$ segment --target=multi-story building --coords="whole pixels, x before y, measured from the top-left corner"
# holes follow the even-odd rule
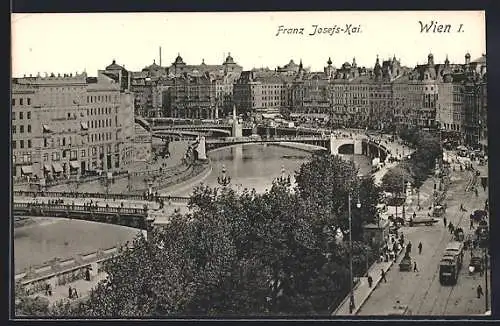
[[[56,75],[19,78],[13,80],[12,103],[13,137],[12,141],[13,155],[13,177],[25,175],[41,178],[68,178],[72,175],[81,175],[93,170],[101,170],[109,172],[117,172],[125,169],[133,157],[132,147],[133,133],[129,126],[134,124],[132,96],[128,93],[120,91],[121,86],[105,74],[99,73],[97,77],[87,77],[86,73],[73,75]]]
[[[216,92],[215,83],[207,73],[196,76],[195,77],[187,73],[172,80],[173,84],[163,95],[166,106],[166,115],[170,117],[181,118],[210,119],[214,119],[218,117],[218,111],[216,105]]]
[[[289,106],[290,92],[290,80],[276,72],[268,69],[245,71],[241,73],[240,77],[233,86],[234,101],[238,110],[238,114],[268,114],[279,113],[282,108]]]

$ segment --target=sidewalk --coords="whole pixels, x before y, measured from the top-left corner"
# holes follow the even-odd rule
[[[368,277],[360,277],[358,283],[353,290],[355,306],[352,315],[356,315],[363,305],[365,303],[381,281],[381,270],[385,270],[386,276],[389,270],[395,263],[394,261],[386,262],[381,262],[377,262],[373,263],[369,269],[368,274],[372,277],[373,281],[371,289],[368,284]],[[349,312],[350,295],[349,293],[339,306],[331,315],[351,315]],[[397,256],[396,263],[400,260],[400,257],[403,250],[402,247]]]
[[[64,285],[60,285],[53,288],[52,292],[52,296],[46,296],[44,292],[40,293],[33,294],[32,297],[40,297],[48,299],[51,305],[52,304],[62,300],[65,301],[71,301],[75,299],[68,299],[68,291],[69,287],[76,288],[79,298],[83,298],[87,297],[92,289],[102,280],[106,279],[107,275],[105,272],[102,272],[97,275],[92,277],[90,281],[83,280],[81,279]]]
[[[369,269],[368,275],[372,276],[373,282],[371,289],[368,285],[367,277],[361,277],[358,284],[354,287],[354,296],[355,308],[353,311],[352,315],[355,315],[359,311],[370,296],[377,287],[381,280],[381,270],[383,269],[386,274],[392,266],[400,261],[402,253],[406,246],[403,246],[397,256],[396,262],[392,261],[390,262],[375,262]],[[428,201],[432,199],[432,195],[434,184],[433,178],[428,178],[423,184],[420,189],[420,206],[424,208],[428,205]],[[349,312],[349,303],[350,299],[349,293],[332,315],[351,315]],[[411,207],[410,205],[406,206],[406,213],[411,215],[416,208],[416,199]],[[390,282],[392,280],[389,279],[386,281]]]

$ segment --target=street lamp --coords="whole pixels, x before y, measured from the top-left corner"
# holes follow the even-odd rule
[[[354,279],[353,278],[353,257],[352,253],[353,249],[352,244],[352,223],[351,200],[351,192],[349,192],[348,197],[348,204],[349,226],[349,259],[350,281],[350,303],[349,308],[350,314],[352,314],[355,307],[354,295],[353,288]],[[356,206],[359,210],[361,208],[361,204],[358,196],[358,200]]]
[[[224,164],[222,166],[222,175],[217,178],[218,184],[222,185],[224,187],[228,186],[231,182],[231,177],[226,175],[226,168]]]

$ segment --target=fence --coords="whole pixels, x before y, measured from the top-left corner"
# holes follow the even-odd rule
[[[170,200],[176,202],[188,202],[190,197],[172,196],[163,195],[155,196],[150,196],[142,194],[107,194],[103,193],[75,192],[63,192],[27,191],[17,190],[13,192],[13,196],[36,198],[39,197],[62,198],[87,198],[98,199],[121,200],[153,201],[159,198],[168,201]],[[66,207],[68,205],[61,205]],[[50,207],[56,206],[55,204]]]

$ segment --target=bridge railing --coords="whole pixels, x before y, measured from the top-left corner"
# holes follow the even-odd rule
[[[87,198],[98,199],[121,200],[153,201],[159,198],[167,201],[169,200],[177,202],[188,202],[190,197],[173,196],[163,195],[155,196],[151,195],[121,194],[108,194],[100,193],[78,192],[51,192],[29,191],[24,191],[18,190],[13,192],[14,196],[35,198],[39,197],[62,198]]]
[[[13,207],[13,211],[28,211],[32,209],[36,210],[37,209],[42,210],[46,213],[51,212],[66,212],[79,213],[88,212],[110,214],[130,215],[135,216],[143,216],[147,214],[147,209],[122,207],[112,207],[92,206],[61,204],[30,203],[26,203],[14,202]]]

